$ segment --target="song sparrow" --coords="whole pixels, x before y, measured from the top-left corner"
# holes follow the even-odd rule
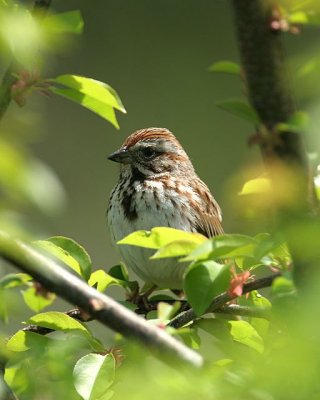
[[[107,213],[108,223],[113,241],[116,242],[136,230],[150,230],[154,227],[160,226],[171,227],[187,231],[200,233],[208,237],[223,233],[221,222],[222,218],[220,208],[207,187],[200,179],[195,172],[192,163],[176,138],[169,130],[162,128],[149,128],[137,131],[130,135],[119,150],[110,155],[109,159],[121,164],[119,180],[112,192]],[[120,245],[119,249],[122,257],[127,266],[146,282],[156,285],[161,288],[180,289],[182,285],[183,273],[187,265],[171,258],[154,260],[148,258],[155,252],[151,250],[129,245]]]

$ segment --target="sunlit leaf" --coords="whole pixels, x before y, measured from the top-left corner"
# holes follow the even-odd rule
[[[36,241],[36,245],[47,251],[51,254],[56,257],[80,275],[85,279],[89,279],[91,272],[92,265],[90,257],[84,248],[72,239],[64,237],[57,236],[44,240]]]
[[[303,10],[305,11],[300,10],[300,11],[293,12],[289,14],[288,21],[292,24],[314,25],[316,26],[320,25],[320,14],[319,10],[318,12],[314,10]]]
[[[115,362],[114,357],[110,354],[103,355],[99,354],[88,354],[81,358],[76,364],[74,370],[74,382],[76,390],[84,400],[94,400],[107,399],[106,394],[110,393],[109,389],[115,378]]]
[[[87,280],[89,279],[91,272],[92,268],[92,264],[91,259],[85,248],[72,239],[66,237],[60,236],[55,236],[47,239],[46,241],[52,243],[62,249],[75,259],[78,263],[81,269],[81,275]]]
[[[8,7],[5,13],[0,13],[0,37],[7,45],[7,46],[11,51],[15,59],[26,68],[31,69],[33,68],[38,60],[38,52],[43,43],[43,33],[40,26],[29,10],[23,8],[23,6],[18,7]]]
[[[257,241],[253,238],[249,236],[238,234],[226,235],[217,236],[213,238],[208,240],[202,244],[181,261],[189,261],[211,259],[216,259],[233,257],[246,256],[251,256]]]
[[[219,264],[214,261],[210,260],[208,261],[200,262],[190,265],[185,275],[183,287],[188,300],[195,312],[198,316],[202,315],[207,309],[216,295],[223,292],[228,288],[230,280],[230,266]]]
[[[1,287],[0,289],[0,321],[7,323],[8,321],[8,310],[5,297],[5,292]]]
[[[91,346],[95,351],[102,351],[103,347],[92,335],[90,331],[82,324],[80,322],[61,312],[50,311],[48,312],[42,313],[32,316],[27,322],[30,324],[32,324],[55,330],[63,331],[65,333],[74,333],[78,334],[86,339]]]
[[[180,307],[180,303],[178,301],[173,304],[170,304],[163,302],[158,303],[157,312],[157,316],[159,320],[166,323],[167,322],[175,316],[178,311]]]
[[[256,178],[248,181],[244,184],[239,194],[239,195],[243,195],[260,194],[270,193],[272,188],[271,181],[269,178],[265,177],[259,177],[261,178]]]
[[[248,121],[254,124],[255,125],[259,125],[260,121],[258,116],[254,109],[247,103],[244,101],[240,99],[226,99],[228,100],[219,101],[215,103],[216,106],[232,114]]]
[[[25,285],[32,279],[29,275],[22,273],[18,273],[16,274],[13,273],[5,275],[3,278],[0,279],[0,288],[5,289],[7,289]]]
[[[50,340],[48,337],[34,332],[20,330],[16,333],[8,340],[7,345],[8,350],[16,352],[23,352],[28,350],[31,348],[45,348]]]
[[[142,230],[134,232],[130,234],[121,240],[116,243],[120,244],[133,245],[148,248],[155,249],[159,249],[162,247],[167,245],[172,242],[177,241],[191,241],[195,243],[199,244],[207,240],[203,235],[196,233],[187,232],[180,230],[172,228],[164,227],[157,227],[149,231]]]
[[[287,122],[283,123],[279,123],[277,126],[278,131],[283,132],[287,132],[300,133],[305,132],[308,127],[310,120],[308,113],[300,111],[292,115]]]
[[[209,71],[214,72],[220,72],[235,75],[239,75],[241,70],[240,66],[236,63],[231,61],[224,60],[222,61],[218,61],[209,66]]]
[[[198,247],[199,243],[194,241],[186,240],[179,240],[169,243],[161,248],[151,257],[149,258],[154,259],[173,257],[184,256],[191,253],[194,249]]]
[[[239,321],[228,321],[231,327],[230,332],[234,341],[238,342],[247,346],[255,350],[259,353],[263,353],[264,349],[264,343],[261,337],[253,327],[253,326],[246,321],[242,321],[238,320]]]
[[[97,270],[92,273],[88,282],[90,286],[94,286],[99,292],[104,292],[108,286],[113,285],[118,285],[120,284],[118,279],[114,278],[104,271],[100,269],[101,270]]]
[[[120,99],[115,90],[105,83],[86,77],[75,75],[61,75],[54,79],[50,79],[48,82],[50,83],[49,89],[54,93],[67,98],[89,109],[110,122],[117,128],[119,128],[115,115],[114,108],[124,113],[127,112],[122,104]]]
[[[75,10],[73,11],[69,11],[57,14],[53,14],[46,17],[42,23],[44,28],[52,34],[68,33],[75,34],[81,34],[83,30],[84,24],[83,19],[79,10]]]
[[[56,295],[52,293],[48,293],[45,297],[40,294],[38,294],[35,287],[31,287],[21,292],[23,296],[24,301],[29,308],[35,312],[38,312],[52,304],[55,299]]]

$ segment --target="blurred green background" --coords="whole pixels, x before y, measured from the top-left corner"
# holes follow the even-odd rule
[[[117,90],[127,110],[127,115],[118,114],[121,131],[117,131],[109,123],[81,107],[59,97],[42,97],[37,94],[29,98],[25,112],[41,112],[42,117],[39,125],[39,116],[25,128],[37,132],[32,148],[36,155],[55,170],[66,191],[66,204],[60,211],[50,216],[41,215],[37,211],[31,214],[32,220],[45,229],[45,235],[62,235],[71,237],[83,245],[92,257],[95,267],[109,267],[119,260],[116,250],[112,248],[106,226],[105,213],[110,192],[118,177],[118,165],[107,160],[106,156],[119,147],[127,136],[135,130],[151,126],[168,127],[179,139],[192,160],[199,175],[208,185],[223,209],[225,230],[229,232],[240,231],[239,214],[231,205],[236,198],[244,179],[234,181],[234,177],[244,168],[251,166],[252,178],[261,172],[259,151],[256,146],[249,149],[247,142],[254,129],[250,124],[215,107],[215,101],[242,95],[242,84],[237,77],[210,73],[208,68],[212,62],[225,59],[238,61],[238,53],[233,27],[231,8],[228,1],[216,0],[162,0],[154,3],[147,0],[67,1],[53,1],[52,9],[56,12],[79,9],[85,21],[85,30],[83,36],[72,38],[72,44],[57,56],[51,56],[47,63],[46,77],[67,73],[79,74],[107,82]],[[289,56],[294,60],[293,68],[308,60],[308,51],[314,55],[320,48],[319,31],[307,28],[302,36],[286,35]],[[301,94],[301,105],[311,107],[306,100],[311,94]],[[310,150],[315,151],[316,143],[309,134]],[[16,117],[21,111],[13,104],[10,111]],[[311,85],[313,101],[317,99],[316,85]]]

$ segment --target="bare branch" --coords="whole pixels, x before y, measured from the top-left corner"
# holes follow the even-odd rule
[[[236,29],[240,52],[248,90],[248,94],[250,102],[257,112],[263,125],[268,129],[267,135],[260,135],[259,142],[262,153],[267,165],[271,165],[275,161],[294,169],[300,186],[300,196],[296,204],[308,208],[308,204],[315,205],[315,199],[304,142],[300,134],[293,132],[277,132],[277,123],[286,122],[297,111],[290,88],[289,73],[285,60],[286,56],[282,40],[282,32],[273,28],[272,22],[277,16],[273,3],[263,0],[231,0],[234,12]]]

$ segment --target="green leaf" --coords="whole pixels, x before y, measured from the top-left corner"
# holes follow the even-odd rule
[[[49,312],[37,314],[33,316],[27,321],[28,323],[55,330],[70,331],[78,330],[82,332],[86,335],[88,334],[88,330],[78,321],[72,318],[66,314],[59,312],[51,311]]]
[[[121,244],[131,245],[154,249],[159,249],[162,247],[167,245],[172,242],[184,240],[191,241],[195,243],[199,244],[207,240],[203,235],[196,233],[187,232],[180,230],[172,228],[164,227],[156,227],[150,231],[142,230],[134,232],[130,234],[121,240],[116,243]]]
[[[32,15],[30,11],[21,6],[17,6],[8,8],[7,12],[0,12],[0,38],[2,43],[3,41],[11,51],[16,61],[20,63],[26,69],[32,70],[35,66],[38,59],[38,52],[43,43],[43,33],[40,25],[36,19]]]
[[[113,277],[117,279],[125,281],[129,281],[129,275],[127,270],[124,264],[122,263],[119,264],[114,266],[109,269],[108,274]]]
[[[264,257],[268,255],[277,256],[277,258],[281,258],[283,260],[290,260],[290,255],[286,243],[283,237],[279,235],[277,236],[272,236],[268,234],[260,234],[254,237],[258,242],[254,250],[254,256],[257,260],[261,260]]]
[[[112,285],[120,285],[120,284],[119,280],[114,278],[104,271],[100,269],[93,272],[90,277],[89,282],[88,280],[89,285],[95,287],[99,292],[103,292],[107,289],[106,288]]]
[[[259,177],[261,178],[256,178],[248,181],[244,184],[240,192],[239,191],[239,195],[243,195],[262,194],[271,193],[272,188],[271,181],[269,178],[263,177]]]
[[[63,262],[80,275],[86,280],[88,280],[91,274],[92,265],[90,257],[84,248],[73,240],[72,239],[60,236],[55,236],[57,237],[52,237],[46,240],[37,241],[36,244],[49,252]]]
[[[226,99],[228,100],[219,101],[215,103],[216,106],[232,114],[248,121],[254,124],[255,125],[259,125],[260,121],[258,116],[254,109],[246,102],[242,100],[238,99]]]
[[[230,266],[219,264],[214,261],[209,260],[209,261],[200,262],[190,265],[185,275],[183,288],[186,294],[188,301],[198,316],[202,315],[207,309],[215,296],[227,290],[230,280]]]
[[[102,351],[103,348],[99,341],[93,337],[90,331],[83,325],[80,322],[61,312],[50,311],[45,313],[41,313],[33,316],[27,321],[27,323],[36,325],[48,328],[55,330],[63,331],[65,333],[74,333],[78,334],[86,339],[92,348],[96,351]]]
[[[8,321],[8,312],[7,303],[5,297],[5,292],[1,287],[0,289],[0,321],[4,323],[7,323]]]
[[[245,321],[229,321],[229,325],[231,326],[230,332],[232,337],[234,341],[241,343],[255,350],[259,353],[263,353],[264,349],[264,345],[263,341],[261,337],[253,327],[252,325]]]
[[[72,34],[81,34],[83,30],[84,24],[83,19],[79,10],[75,10],[73,11],[69,11],[57,14],[53,14],[46,17],[43,22],[43,27],[51,34],[69,33]]]
[[[292,280],[287,278],[283,276],[279,276],[281,277],[278,277],[274,280],[272,285],[271,292],[274,296],[280,296],[289,294],[293,294],[297,291]]]
[[[73,374],[74,374],[74,381],[75,387],[80,396],[85,400],[100,400],[101,398],[105,399],[108,397],[104,397],[111,391],[109,389],[115,378],[115,361],[112,354],[103,355],[99,354],[88,354],[83,357],[76,363]]]
[[[91,259],[84,247],[79,244],[75,241],[69,238],[61,236],[55,236],[50,238],[46,240],[59,247],[65,251],[75,259],[78,263],[80,267],[81,271],[81,275],[87,280],[89,279],[91,274],[92,268],[92,264]]]
[[[287,122],[277,124],[277,130],[281,132],[286,132],[301,133],[306,132],[310,122],[310,118],[308,113],[301,111],[297,111],[299,112],[294,113],[288,120]]]
[[[175,334],[179,336],[188,347],[190,347],[195,350],[199,350],[200,348],[201,343],[201,339],[196,330],[184,327],[185,328],[180,328],[175,331]]]
[[[304,11],[300,10],[301,11],[296,11],[289,14],[288,19],[288,23],[292,24],[315,25],[316,26],[320,25],[320,12],[317,12],[313,10]]]
[[[166,245],[159,249],[150,259],[153,259],[166,258],[184,256],[191,253],[194,249],[198,247],[199,243],[194,241],[186,240],[177,240]]]
[[[54,93],[60,95],[85,107],[112,123],[116,128],[120,128],[115,116],[114,108],[126,114],[126,111],[114,89],[105,83],[86,77],[75,75],[62,75],[48,81],[52,85],[47,88]]]
[[[223,235],[217,236],[206,241],[197,248],[190,254],[186,257],[180,261],[190,261],[210,259],[217,259],[233,257],[247,256],[251,256],[257,241],[253,238],[249,236],[238,234]]]
[[[28,307],[32,310],[36,312],[38,312],[52,304],[56,297],[54,293],[49,293],[48,292],[47,297],[42,296],[42,295],[37,293],[35,287],[31,287],[21,292],[23,296],[24,301]]]
[[[16,352],[23,352],[29,350],[30,348],[34,348],[38,349],[41,348],[45,349],[50,340],[47,336],[41,335],[34,332],[20,330],[11,337],[8,341],[6,346],[8,350]]]
[[[260,336],[264,337],[268,334],[270,322],[266,319],[260,318],[250,318],[250,322],[251,324],[256,330]],[[271,308],[271,303],[268,299],[264,297],[256,290],[249,293],[249,301],[251,300],[252,304],[256,307],[265,308]]]
[[[203,318],[201,319],[200,319],[195,322],[195,326],[203,330],[209,334],[213,336],[219,340],[227,343],[231,346],[232,340],[227,320],[212,318]]]
[[[164,302],[160,302],[158,305],[157,310],[157,316],[158,320],[159,320],[166,323],[175,316],[180,308],[180,304],[178,301],[171,305],[169,304]]]
[[[25,285],[30,281],[33,279],[28,275],[23,273],[19,273],[15,274],[11,273],[4,276],[4,277],[0,279],[0,289],[5,289],[14,288],[20,286]]]
[[[64,193],[61,185],[54,173],[46,165],[24,153],[23,149],[3,138],[0,138],[0,184],[2,188],[2,195],[8,196],[11,205],[13,201],[20,205],[25,202],[30,202],[44,212],[47,213],[58,210],[64,201]]]
[[[210,72],[214,72],[225,73],[235,75],[240,75],[241,68],[240,67],[237,63],[231,61],[223,60],[224,61],[219,61],[214,63],[210,65],[209,70]]]

